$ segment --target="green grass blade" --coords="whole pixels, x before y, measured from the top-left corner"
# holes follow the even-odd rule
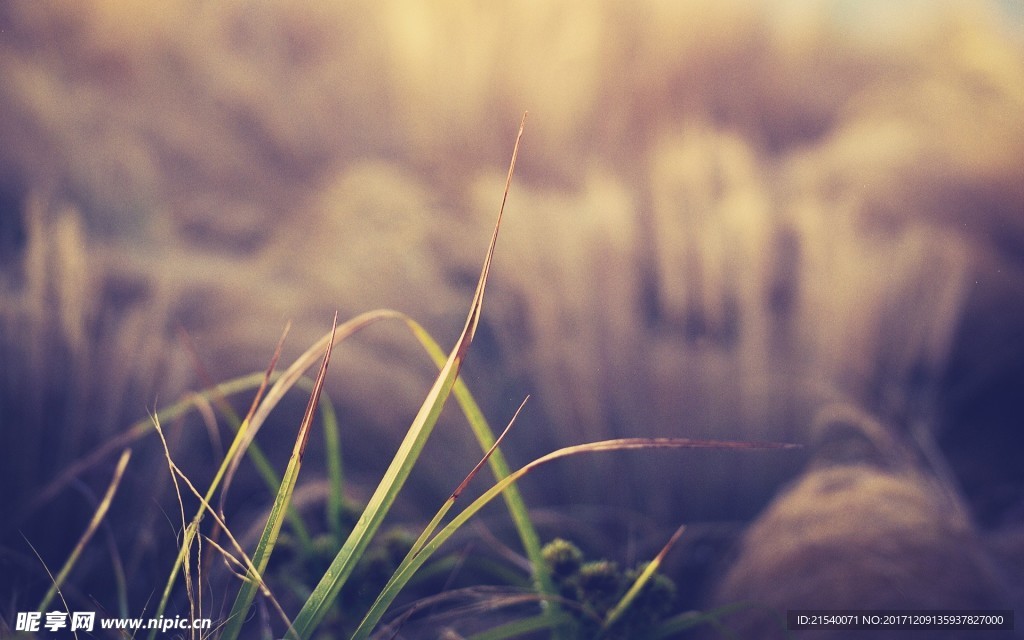
[[[328,483],[328,493],[326,507],[327,520],[330,532],[340,539],[343,532],[344,488],[342,465],[342,457],[338,423],[336,413],[329,399],[323,394],[320,402],[324,439],[324,445]]]
[[[506,504],[533,570],[534,579],[540,592],[547,595],[554,595],[556,591],[547,566],[542,555],[540,539],[530,517],[524,500],[517,487],[513,485],[503,495]],[[453,389],[453,393],[483,451],[489,450],[495,444],[495,436],[478,405],[463,381],[459,379]],[[405,317],[405,322],[438,367],[443,365],[444,355],[437,343],[422,327],[411,318]],[[500,480],[509,475],[510,469],[499,448],[489,457],[489,464],[496,480]]]
[[[294,627],[301,638],[308,638],[326,614],[396,498],[416,461],[439,416],[445,400],[453,385],[457,370],[463,359],[470,335],[470,330],[475,328],[476,319],[468,323],[462,338],[439,375],[396,454],[350,535],[326,572],[294,620]],[[479,308],[475,304],[474,313]]]
[[[403,486],[438,418],[456,377],[478,322],[482,289],[478,289],[470,315],[459,341],[446,362],[388,468],[353,530],[323,577],[294,620],[294,627],[301,638],[309,638],[313,630],[324,617]]]
[[[235,640],[238,636],[246,614],[255,596],[257,578],[264,573],[280,533],[286,511],[293,495],[312,424],[325,378],[332,350],[333,338],[328,344],[306,411],[301,423],[294,447],[279,490],[275,497],[269,517],[252,558],[252,564],[255,568],[255,572],[249,572],[249,580],[243,581],[221,637],[224,640]],[[332,336],[337,327],[337,314],[335,314],[332,330]]]
[[[105,494],[94,513],[85,531],[64,563],[36,610],[45,611],[78,560],[84,548],[100,525],[108,510],[122,478],[126,467],[131,457],[131,449],[125,449],[122,453],[115,468],[113,476]]]
[[[367,637],[379,618],[376,612],[381,605],[386,608],[387,604],[382,602],[383,595],[392,588],[396,579],[402,575],[403,569],[411,564],[413,560],[433,536],[439,525],[468,485],[497,450],[499,444],[507,435],[526,402],[528,398],[521,405],[497,441],[487,450],[482,458],[447,499],[410,548],[400,564],[383,589],[371,609],[363,619],[352,636],[352,640],[361,640]],[[382,609],[379,614],[384,614]]]
[[[653,577],[663,562],[664,558],[685,530],[685,525],[679,527],[667,543],[657,555],[644,569],[620,600],[608,613],[602,627],[602,633],[612,627],[630,607],[645,586]]]

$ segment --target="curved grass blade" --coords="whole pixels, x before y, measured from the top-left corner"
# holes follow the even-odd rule
[[[503,432],[461,483],[452,493],[425,528],[409,550],[408,555],[416,555],[435,532],[440,523],[465,489],[482,468],[496,451],[500,443],[507,435],[529,398],[527,397],[517,410]]]
[[[353,636],[353,640],[365,639],[379,622],[390,605],[416,572],[437,550],[445,542],[475,514],[519,479],[540,466],[561,458],[587,453],[624,450],[700,448],[753,450],[758,449],[791,449],[799,446],[787,443],[743,442],[684,439],[680,438],[623,438],[596,442],[563,448],[536,459],[498,482],[457,515],[415,554],[408,554],[382,591]]]
[[[99,526],[108,511],[131,456],[131,449],[125,449],[122,453],[115,468],[113,476],[105,494],[94,513],[86,529],[78,541],[59,572],[52,582],[51,586],[35,611],[46,611],[49,605],[72,569],[77,562],[84,548]]]
[[[153,431],[152,416],[148,416],[134,423],[125,431],[95,449],[70,465],[39,492],[30,504],[29,511],[36,509],[54,497],[76,477],[99,462],[118,449],[132,443]],[[170,422],[184,414],[196,406],[198,402],[211,400],[219,396],[227,396],[257,388],[265,377],[263,371],[235,378],[196,393],[192,393],[169,406],[157,412],[155,417],[162,422]]]

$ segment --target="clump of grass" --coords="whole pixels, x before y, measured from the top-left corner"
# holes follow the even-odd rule
[[[218,616],[203,598],[204,563],[200,558],[203,545],[221,555],[240,582],[232,606],[216,632],[220,640],[237,640],[249,624],[262,624],[265,633],[282,626],[284,637],[307,640],[322,630],[332,636],[361,640],[376,632],[397,598],[437,557],[439,549],[486,505],[501,496],[514,523],[531,568],[532,601],[540,605],[534,612],[477,634],[477,640],[497,640],[545,631],[557,639],[664,637],[694,623],[693,616],[671,618],[675,586],[658,571],[666,554],[682,534],[681,527],[652,561],[624,571],[608,560],[587,560],[573,544],[558,539],[543,547],[515,482],[538,467],[563,458],[596,452],[664,448],[777,448],[788,446],[770,443],[741,443],[665,438],[630,438],[563,447],[512,472],[499,448],[515,419],[497,439],[458,373],[478,327],[487,280],[523,130],[520,125],[501,206],[463,331],[447,356],[428,333],[412,319],[391,309],[367,312],[339,325],[336,316],[331,331],[281,373],[275,373],[278,349],[266,372],[215,386],[154,414],[149,424],[136,424],[115,443],[120,447],[154,431],[160,436],[179,500],[181,547],[151,617],[163,616],[181,577],[192,618]],[[337,420],[322,391],[334,345],[376,321],[397,320],[409,328],[440,371],[383,477],[365,504],[356,505],[345,498]],[[482,457],[417,536],[405,527],[382,527],[429,436],[449,395],[455,396],[483,452]],[[235,436],[204,493],[199,491],[174,461],[159,423],[212,400],[235,427]],[[250,459],[275,497],[251,555],[232,533],[223,507],[233,477],[245,459]],[[279,477],[254,442],[256,434],[285,394],[296,385],[306,385],[310,395],[286,469]],[[317,413],[324,426],[329,488],[324,511],[327,520],[318,527],[291,505]],[[490,468],[496,482],[462,510],[454,509],[465,488],[486,465]],[[256,389],[248,414],[240,421],[220,399],[228,393]],[[51,496],[79,471],[110,454],[111,445],[93,453],[43,492]],[[248,622],[253,603],[268,603],[281,623]],[[287,613],[278,596],[286,593],[302,602],[293,618]],[[183,494],[193,494],[200,506],[187,518]],[[306,371],[319,361],[321,368],[313,381],[306,379]],[[73,553],[60,576],[66,575],[77,556]],[[277,548],[288,551],[272,563]],[[204,525],[207,515],[216,522],[212,527]],[[508,600],[522,605],[522,598]]]

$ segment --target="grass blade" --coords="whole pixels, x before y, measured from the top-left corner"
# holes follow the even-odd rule
[[[419,553],[434,534],[436,530],[458,498],[488,460],[508,433],[528,399],[523,401],[501,435],[444,503],[414,543],[403,560],[382,591],[382,595],[391,587],[397,576],[401,575],[403,567],[407,566]],[[380,595],[353,634],[350,640],[361,640],[367,637],[376,623],[382,616],[389,603],[384,603]]]
[[[260,400],[273,373],[284,339],[283,335],[280,339],[266,371],[261,375],[258,388],[248,414],[239,427],[224,460],[218,468],[204,496],[200,496],[200,506],[189,524],[183,527],[183,543],[178,553],[160,601],[155,612],[157,617],[162,616],[165,610],[178,575],[182,569],[187,574],[189,570],[188,563],[189,542],[198,531],[212,497],[227,472],[234,453],[241,445],[248,430],[249,421],[254,409]],[[160,428],[160,413],[152,416],[152,427],[158,434],[164,446],[164,454],[177,489],[176,473],[179,471],[174,463]],[[147,640],[154,640],[157,630],[152,629]],[[182,477],[191,488],[192,484],[186,478]],[[224,518],[217,518],[218,523],[222,523]],[[184,511],[182,517],[184,521]]]
[[[108,511],[131,456],[131,449],[125,449],[122,453],[115,468],[113,476],[105,494],[94,513],[85,531],[53,581],[51,586],[35,611],[45,611],[76,563],[85,547],[99,526]]]
[[[533,524],[524,501],[517,487],[513,485],[502,495],[532,567],[536,587],[542,594],[554,596],[556,591],[546,563],[543,558],[539,536]],[[466,386],[460,378],[453,389],[453,393],[483,451],[488,451],[495,443],[494,434],[478,405]],[[425,330],[411,318],[405,317],[405,322],[438,367],[444,366],[444,355],[439,346]],[[499,449],[495,449],[488,460],[496,481],[509,476],[510,469],[505,458]]]
[[[272,506],[270,514],[251,561],[255,569],[249,580],[243,581],[229,616],[227,624],[221,637],[225,640],[235,640],[238,636],[246,614],[255,596],[256,590],[256,577],[264,572],[277,541],[297,480],[319,398],[324,383],[333,345],[333,334],[337,327],[337,314],[335,314],[332,329],[332,339],[328,344],[305,414],[301,423],[294,447],[279,490]]]
[[[344,495],[341,448],[337,417],[333,406],[324,393],[320,401],[328,484],[328,494],[326,506],[327,519],[330,532],[340,539],[343,529],[342,520],[345,500]]]
[[[646,566],[631,586],[616,605],[609,611],[602,626],[602,633],[607,630],[616,623],[632,604],[643,588],[653,577],[662,563],[664,558],[685,530],[685,525],[681,525],[676,531],[655,558],[650,562]]]
[[[486,285],[514,167],[524,123],[517,137],[503,198],[464,328],[457,342],[435,381],[391,463],[353,530],[295,619],[294,626],[301,638],[307,639],[326,614],[403,486],[438,418],[445,402],[455,383],[459,370],[478,327]]]

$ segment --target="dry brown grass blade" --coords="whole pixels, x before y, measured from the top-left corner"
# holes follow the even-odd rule
[[[265,394],[270,380],[282,352],[284,342],[292,324],[288,321],[277,344],[259,387],[253,398],[245,418],[241,421],[239,429],[244,431],[251,423],[251,419]],[[224,506],[234,475],[237,470],[237,464],[232,464],[228,469],[224,476],[218,504],[219,512],[223,520],[224,514]]]
[[[457,488],[450,496],[451,501],[457,500],[460,495],[488,461],[493,454],[510,431],[520,413],[529,399],[528,395],[520,405],[506,427],[496,440],[495,442]]]
[[[322,364],[314,383],[313,389],[300,427],[300,442],[296,450],[300,462],[304,455],[317,405],[320,399],[334,345],[334,334],[337,330],[338,312],[336,311],[332,322],[331,341],[328,342]]]
[[[248,573],[248,577],[253,580],[255,584],[271,604],[277,613],[293,635],[292,623],[249,556],[224,521],[203,496],[170,456],[169,450],[165,449],[167,462],[172,474],[181,479],[190,492],[198,499],[204,511],[209,513],[220,529],[227,536],[238,557],[230,556],[233,561],[244,566]],[[197,526],[197,522],[192,522],[187,526],[192,527]],[[157,611],[163,611],[161,606]],[[223,548],[219,544],[217,548]]]

